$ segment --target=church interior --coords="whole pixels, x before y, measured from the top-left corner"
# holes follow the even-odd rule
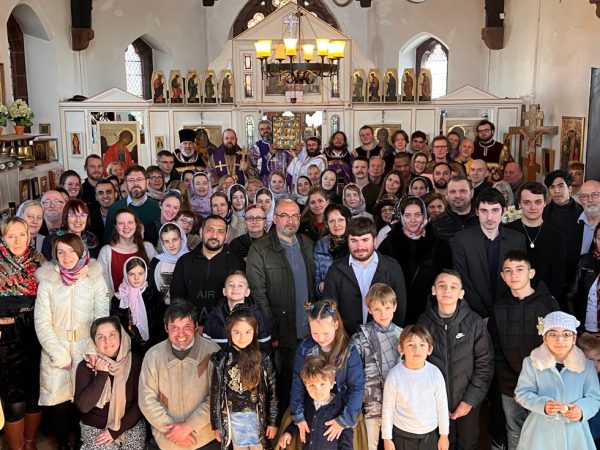
[[[259,138],[259,121],[272,120],[277,148],[291,148],[315,135],[325,144],[339,130],[347,135],[349,149],[361,145],[359,130],[367,124],[377,131],[424,132],[430,144],[435,136],[455,131],[465,138],[475,139],[479,122],[484,118],[495,124],[494,139],[520,164],[528,181],[543,181],[546,175],[573,162],[585,163],[585,179],[600,180],[600,111],[600,0],[177,0],[1,0],[0,9],[0,79],[0,217],[14,215],[18,205],[56,187],[61,173],[71,168],[84,176],[87,155],[104,155],[126,132],[131,159],[143,166],[155,165],[158,151],[179,149],[181,129],[204,130],[205,141],[196,141],[197,151],[222,144],[222,132],[233,129],[244,152]],[[38,443],[39,450],[54,448],[46,434]],[[27,109],[21,117],[16,112],[18,107]]]
[[[365,124],[425,132],[430,138],[458,125],[468,135],[476,119],[487,118],[496,124],[495,140],[510,142],[510,150],[517,161],[525,161],[529,152],[526,134],[515,131],[536,126],[527,114],[541,110],[536,123],[551,130],[537,137],[529,175],[540,180],[546,172],[560,167],[567,127],[578,127],[576,158],[586,164],[587,178],[600,176],[600,163],[591,151],[599,140],[592,125],[598,109],[595,70],[600,54],[596,44],[600,26],[595,3],[582,0],[521,1],[517,0],[374,0],[370,1],[310,0],[218,1],[182,0],[175,5],[157,0],[99,0],[77,1],[5,0],[0,8],[5,27],[0,27],[0,59],[2,103],[9,106],[17,99],[25,100],[35,115],[28,130],[31,141],[4,142],[3,153],[19,155],[19,143],[25,143],[19,171],[7,166],[0,201],[2,209],[23,196],[36,196],[52,181],[42,177],[66,169],[82,170],[85,156],[103,151],[104,133],[111,133],[111,124],[99,127],[100,120],[114,121],[112,133],[128,120],[133,125],[139,162],[148,166],[159,149],[174,150],[179,144],[176,131],[183,127],[202,127],[214,134],[218,145],[220,131],[233,127],[244,146],[255,138],[258,120],[284,114],[300,116],[303,138],[316,133],[326,142],[334,130],[344,130],[352,147],[358,144],[358,129]],[[276,86],[278,79],[267,74],[253,44],[270,39],[274,50],[300,6],[305,13],[299,38],[308,42],[322,36],[346,44],[336,62],[335,76],[317,73],[309,85]],[[197,74],[197,99],[188,101],[188,86],[180,100],[165,92],[164,104],[153,101],[151,81],[161,72],[165,88],[177,73],[185,86],[189,74]],[[418,77],[425,68],[432,70],[431,97],[414,98],[401,95],[405,70]],[[362,74],[366,90],[371,71],[382,79],[378,98],[353,96],[355,73]],[[388,74],[392,72],[398,97],[385,96]],[[214,98],[206,100],[206,76],[214,74]],[[16,181],[39,179],[27,192]],[[222,80],[226,73],[229,96],[224,99]],[[12,121],[7,121],[3,136],[12,136]],[[42,158],[33,165],[38,148]],[[270,55],[267,62],[275,62],[276,55]]]

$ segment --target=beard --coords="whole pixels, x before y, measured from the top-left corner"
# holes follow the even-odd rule
[[[136,187],[129,192],[129,194],[132,198],[133,199],[138,200],[142,198],[145,194],[145,192],[143,189]]]
[[[309,157],[313,157],[317,156],[321,153],[320,149],[307,149],[307,153]]]
[[[235,155],[237,150],[237,145],[235,144],[230,143],[228,144],[224,144],[224,148],[225,154],[230,155]]]
[[[219,242],[218,240],[214,239],[209,239],[208,241],[204,241],[203,243],[204,247],[211,251],[215,251],[219,250],[224,246],[224,242]]]
[[[600,205],[595,204],[591,204],[585,207],[584,206],[584,210],[587,215],[591,217],[598,217],[600,214]]]
[[[434,180],[434,186],[439,189],[446,189],[447,185],[447,182],[444,178],[438,180]]]
[[[261,140],[265,143],[268,144],[272,144],[273,142],[273,138],[271,133],[265,133],[265,134],[261,136]]]

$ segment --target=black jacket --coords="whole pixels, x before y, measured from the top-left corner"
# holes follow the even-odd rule
[[[212,429],[221,431],[221,449],[230,448],[231,439],[230,430],[230,413],[228,404],[226,383],[230,376],[226,374],[230,354],[236,355],[237,351],[230,346],[211,355],[211,360],[215,367],[211,386],[210,405],[210,414]],[[257,412],[259,424],[258,432],[263,448],[270,449],[265,435],[267,426],[277,426],[278,408],[275,369],[270,357],[262,352],[262,371],[258,388],[258,395]]]
[[[208,259],[202,253],[203,246],[199,245],[196,249],[183,255],[177,262],[174,269],[170,289],[171,302],[178,298],[183,298],[195,305],[197,310],[199,324],[204,325],[207,315],[214,307],[216,300],[222,297],[222,291],[227,275],[236,270],[245,270],[245,263],[241,258],[233,254],[227,245],[214,258]]]
[[[567,304],[570,313],[575,315],[581,323],[581,327],[584,328],[585,322],[589,291],[600,273],[600,260],[595,260],[591,252],[581,256],[577,264],[574,273],[574,277],[566,293]]]
[[[335,261],[330,268],[325,279],[323,298],[330,298],[336,300],[339,306],[339,311],[343,320],[345,329],[349,336],[353,335],[363,322],[362,311],[363,300],[359,285],[353,270],[349,263],[350,254]],[[401,267],[394,259],[377,252],[379,260],[371,285],[378,283],[384,283],[390,286],[396,294],[397,307],[393,321],[397,326],[403,326],[405,322],[407,303],[405,282]]]
[[[543,282],[539,281],[535,287],[535,292],[521,300],[511,295],[510,291],[493,306],[493,312],[488,321],[488,325],[495,349],[496,375],[501,393],[512,397],[521,371],[523,359],[530,354],[533,349],[541,345],[542,339],[537,330],[538,319],[545,317],[548,313],[559,310],[559,304],[552,296]]]
[[[544,221],[552,224],[563,232],[565,238],[567,250],[567,258],[566,262],[567,270],[567,286],[574,276],[574,271],[581,253],[581,249],[583,233],[583,229],[577,221],[583,210],[582,206],[578,204],[572,197],[567,205],[557,205],[552,201],[544,208],[543,217]]]
[[[258,340],[261,350],[269,353],[272,347],[270,330],[263,313],[258,306],[254,302],[251,297],[247,297],[244,302],[234,306],[233,310],[230,309],[226,298],[220,299],[208,316],[203,331],[203,337],[210,339],[216,343],[222,348],[226,348],[229,342],[226,330],[226,321],[232,311],[242,308],[247,308],[255,316],[258,326]]]
[[[459,300],[456,311],[452,317],[445,319],[438,314],[437,299],[430,295],[425,312],[418,318],[418,323],[426,327],[433,337],[434,344],[432,353],[428,358],[431,363],[438,367],[444,376],[448,398],[448,404],[450,411],[454,411],[462,400],[474,407],[478,406],[486,396],[494,374],[493,346],[484,322],[478,314],[472,311],[464,300]]]
[[[325,423],[339,416],[344,407],[343,401],[341,395],[336,395],[330,403],[315,410],[314,402],[306,393],[304,404],[304,414],[310,431],[306,437],[306,442],[301,446],[302,450],[353,450],[353,428],[345,428],[338,439],[330,441],[323,435],[328,428]],[[292,423],[284,430],[294,436],[298,434],[298,429],[296,425]]]
[[[263,312],[270,327],[273,341],[279,341],[279,346],[295,349],[297,344],[296,321],[296,302],[314,301],[315,297],[314,288],[314,277],[315,269],[313,257],[313,242],[307,237],[300,234],[296,235],[300,245],[306,267],[308,295],[309,299],[296,299],[293,275],[277,234],[274,230],[253,243],[248,253],[246,274],[250,285],[252,297],[260,307]]]
[[[508,288],[500,276],[503,258],[509,250],[519,250],[526,253],[525,239],[524,235],[501,226],[501,237],[498,270],[496,278],[496,291],[493,299],[492,286],[490,279],[489,265],[487,260],[486,243],[487,238],[479,226],[459,232],[455,237],[452,247],[453,264],[455,269],[460,273],[465,293],[465,298],[472,310],[476,312],[482,317],[487,318],[491,313],[493,303],[506,295]]]
[[[440,238],[445,240],[451,245],[457,232],[476,226],[479,226],[479,220],[475,212],[475,209],[472,207],[469,213],[463,216],[457,214],[451,210],[448,210],[446,215],[438,219],[432,223],[432,227],[439,237]]]
[[[545,222],[538,228],[525,228],[521,219],[520,219],[505,225],[509,228],[519,232],[526,236],[527,252],[532,268],[535,269],[535,279],[543,281],[546,285],[554,297],[558,300],[562,299],[567,287],[566,283],[567,275],[567,251],[564,233],[549,222]],[[528,244],[535,243],[533,248]]]
[[[436,276],[443,269],[452,267],[451,251],[447,243],[436,236],[430,223],[425,227],[426,235],[417,240],[410,239],[403,232],[401,224],[397,223],[378,248],[379,252],[395,259],[401,266],[405,281],[408,302],[405,323],[413,325],[425,310],[426,303]]]

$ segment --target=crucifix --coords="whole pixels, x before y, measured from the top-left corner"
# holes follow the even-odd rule
[[[544,114],[539,105],[531,104],[527,113],[523,116],[528,126],[510,127],[509,134],[518,134],[525,138],[527,145],[527,158],[524,166],[525,178],[529,181],[536,181],[536,173],[540,171],[540,165],[536,163],[536,148],[541,145],[541,139],[543,135],[554,135],[558,134],[558,126],[543,126],[543,122]]]

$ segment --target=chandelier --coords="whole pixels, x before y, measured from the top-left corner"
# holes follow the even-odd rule
[[[299,7],[295,13],[291,13],[283,20],[286,25],[282,38],[282,42],[277,42],[273,52],[272,45],[272,40],[259,40],[255,42],[256,57],[260,61],[262,77],[275,77],[288,84],[313,84],[316,77],[330,78],[336,76],[339,71],[339,62],[344,57],[345,41],[341,40],[333,40],[317,37],[311,24],[307,21],[315,38],[311,40],[304,40],[302,22],[304,14]]]

